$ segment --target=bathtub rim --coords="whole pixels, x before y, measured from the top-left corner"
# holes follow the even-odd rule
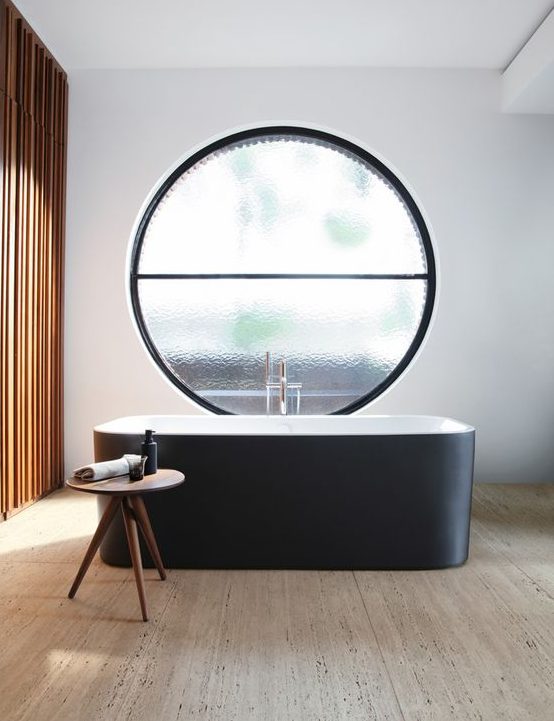
[[[264,415],[222,415],[214,416],[190,414],[144,414],[146,415],[123,416],[95,425],[93,429],[94,433],[121,435],[141,435],[147,427],[156,430],[156,421],[185,420],[191,424],[191,428],[158,431],[156,436],[207,436],[220,437],[233,436],[266,437],[270,436],[287,437],[408,436],[452,435],[474,433],[476,428],[462,421],[445,416],[410,414],[350,415],[341,416],[337,415],[268,416]],[[406,423],[411,421],[440,422],[436,427],[422,427],[394,428],[393,420]],[[292,429],[286,424],[294,425],[297,421],[304,425],[308,422],[322,423],[322,428]],[[249,422],[262,422],[266,428],[246,428]],[[372,421],[380,421],[387,425],[381,426],[377,423],[375,429],[367,428]],[[441,428],[440,423],[453,425]],[[329,428],[323,428],[323,423],[327,424]],[[226,424],[232,428],[223,429]]]

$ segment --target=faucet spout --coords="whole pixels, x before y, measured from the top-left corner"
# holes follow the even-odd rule
[[[266,386],[272,382],[272,356],[271,352],[267,351],[265,355],[265,382]]]

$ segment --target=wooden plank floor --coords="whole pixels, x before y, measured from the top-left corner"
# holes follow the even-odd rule
[[[474,497],[471,556],[464,568],[427,572],[172,571],[164,584],[153,571],[146,571],[151,622],[141,622],[132,572],[94,562],[74,601],[65,597],[97,521],[94,498],[61,490],[0,525],[0,717],[4,721],[173,721],[189,719],[255,721],[442,721],[446,719],[495,721],[554,720],[554,487],[550,486],[477,486]]]

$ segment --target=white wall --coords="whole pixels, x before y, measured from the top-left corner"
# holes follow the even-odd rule
[[[321,70],[81,71],[70,76],[70,106],[66,280],[66,461],[69,469],[92,458],[92,425],[118,416],[142,413],[197,413],[201,412],[169,386],[149,360],[134,331],[126,303],[125,261],[131,228],[141,204],[158,179],[189,147],[246,124],[283,122],[316,124],[357,139],[394,167],[419,200],[433,230],[439,258],[441,291],[435,324],[420,357],[399,384],[367,410],[372,413],[419,413],[452,416],[474,424],[477,429],[476,480],[521,482],[554,481],[554,142],[554,117],[500,115],[500,76],[488,71]]]

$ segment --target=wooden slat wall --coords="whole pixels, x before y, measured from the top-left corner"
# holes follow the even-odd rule
[[[63,310],[63,276],[68,85],[66,74],[10,1],[0,0],[0,186],[1,190],[0,317],[0,512],[4,517],[57,487],[63,482],[63,369],[62,358]]]

